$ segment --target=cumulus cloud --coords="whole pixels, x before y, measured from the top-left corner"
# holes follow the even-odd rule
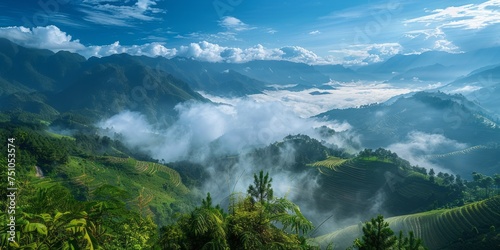
[[[288,47],[283,47],[279,49],[283,52],[282,58],[290,61],[307,63],[312,64],[320,64],[325,61],[325,60],[317,55],[313,52],[301,47],[297,46],[286,46]]]
[[[219,25],[222,27],[232,31],[243,31],[247,30],[254,29],[254,27],[250,27],[248,24],[246,24],[237,18],[230,16],[225,16],[227,17],[223,17],[219,22]]]
[[[143,55],[153,57],[161,56],[169,58],[173,57],[177,54],[177,50],[175,48],[173,49],[166,48],[166,47],[159,43],[148,43],[140,45],[122,46],[118,41],[110,45],[94,46],[90,46],[85,48],[78,51],[77,52],[88,58],[92,56],[99,57],[107,56],[115,54],[123,53],[127,53],[133,55]]]
[[[309,32],[310,35],[317,35],[322,33],[318,30],[313,31]]]
[[[161,56],[169,58],[174,56],[177,54],[177,50],[167,48],[159,43],[148,43],[140,45],[123,46],[116,42],[110,45],[92,46],[84,46],[78,39],[74,40],[72,36],[62,31],[57,26],[49,25],[51,26],[30,28],[20,27],[0,27],[0,36],[8,39],[22,46],[35,48],[48,49],[55,52],[63,50],[78,53],[88,58],[92,56],[100,57],[120,53],[127,53],[133,55],[144,55],[152,57]]]
[[[450,41],[449,41],[445,39],[442,39],[435,41],[433,50],[451,52],[456,52],[459,48]]]
[[[168,58],[179,56],[191,58],[202,61],[240,63],[256,60],[284,60],[301,63],[312,64],[366,64],[380,61],[401,52],[401,45],[394,43],[359,45],[353,45],[344,50],[330,51],[333,55],[326,58],[319,56],[314,52],[299,46],[286,46],[279,48],[267,48],[260,44],[245,48],[223,46],[206,41],[202,41],[174,48],[169,48],[164,44],[155,42],[138,45],[121,45],[119,41],[106,45],[98,45],[84,46],[79,40],[75,39],[65,32],[60,30],[57,26],[50,25],[45,27],[26,28],[22,27],[6,27],[0,28],[0,36],[11,40],[23,46],[36,48],[49,49],[55,52],[65,50],[78,53],[88,58],[92,56],[101,57],[119,53],[127,53],[133,55],[143,55],[152,57],[161,56]],[[451,44],[439,43],[442,47],[453,45]],[[231,36],[230,31],[225,37]],[[192,34],[193,38],[198,34]]]
[[[188,46],[181,46],[177,55],[204,61],[215,62],[225,62],[240,63],[255,60],[283,60],[311,64],[326,64],[330,62],[317,55],[313,52],[304,48],[297,46],[289,46],[278,48],[267,48],[259,44],[255,46],[243,49],[235,47],[227,47],[205,41],[197,43],[192,43]]]
[[[14,42],[23,46],[47,49],[52,50],[65,50],[75,52],[83,49],[86,47],[81,44],[79,40],[72,40],[71,36],[62,31],[57,27],[53,25],[48,25],[50,26],[42,27],[26,28],[21,26],[19,27],[14,26],[12,27],[0,27],[0,37],[6,38]]]
[[[402,52],[403,48],[402,44],[396,43],[381,43],[379,44],[361,44],[347,45],[344,49],[331,50],[329,51],[334,58],[340,63],[346,65],[363,65],[380,62]]]
[[[404,34],[403,39],[402,43],[409,46],[407,47],[415,47],[417,46],[421,48],[420,51],[414,51],[411,53],[418,54],[432,50],[439,51],[443,51],[451,53],[455,53],[460,52],[460,48],[453,43],[448,37],[441,27],[434,27],[436,28],[425,29],[421,29],[413,30],[409,31]]]

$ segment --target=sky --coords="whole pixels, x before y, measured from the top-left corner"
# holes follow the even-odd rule
[[[435,50],[457,53],[500,45],[500,0],[478,1],[445,1],[385,0],[317,1],[211,0],[189,1],[159,0],[33,0],[24,1],[0,0],[0,35],[24,46],[49,49],[54,51],[65,50],[79,53],[87,57],[96,56],[101,57],[116,53],[126,53],[138,55],[174,57],[181,56],[212,62],[244,62],[252,60],[286,60],[314,64],[366,65],[383,61],[397,54],[412,54]]]

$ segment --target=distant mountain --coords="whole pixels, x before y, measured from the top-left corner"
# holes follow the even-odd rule
[[[334,81],[345,82],[349,82],[363,80],[368,80],[370,77],[366,75],[360,74],[349,68],[347,68],[341,65],[315,65],[314,68],[318,71],[327,76],[332,80]]]
[[[446,83],[455,80],[457,77],[457,69],[452,66],[445,66],[441,64],[437,63],[431,65],[420,67],[413,68],[405,71],[404,73],[398,74],[390,79],[388,82],[393,83],[414,83],[425,83],[434,84],[439,82]]]
[[[497,65],[490,65],[474,71],[470,74],[454,81],[441,88],[442,91],[463,93],[467,98],[475,102],[482,107],[492,113],[495,119],[500,119],[500,99],[498,98],[500,95],[500,65],[496,64]]]
[[[179,103],[188,100],[195,100],[206,101],[202,96],[190,89],[187,84],[160,70],[152,69],[142,63],[140,59],[126,54],[121,54],[102,58],[90,58],[83,66],[82,71],[74,75],[75,80],[71,86],[55,94],[49,103],[63,112],[85,110],[92,110],[102,115],[109,116],[125,110],[139,111],[151,119],[158,119],[163,116],[173,116],[173,107]]]
[[[473,154],[474,150],[466,151],[443,158],[435,158],[431,161],[445,164],[463,176],[469,175],[471,171],[480,170],[491,174],[500,163],[495,156],[499,153],[500,147],[494,146],[500,139],[500,127],[497,120],[491,117],[484,109],[460,95],[449,95],[438,92],[434,93],[420,92],[408,97],[402,97],[388,104],[380,104],[364,106],[360,108],[335,109],[316,116],[322,119],[344,121],[353,126],[352,132],[359,136],[362,146],[370,148],[386,147],[409,140],[410,133],[418,132],[428,134],[439,134],[458,143],[463,143],[470,147],[479,146],[483,154]],[[451,153],[457,149],[440,146],[434,154],[442,154]],[[416,152],[417,157],[427,157],[423,152]],[[462,162],[457,161],[459,156]]]
[[[452,87],[456,88],[461,87],[468,85],[470,86],[487,87],[492,86],[500,82],[500,65],[496,64],[497,65],[490,65],[473,71],[466,76],[458,79],[448,84],[447,87]]]
[[[241,96],[260,93],[268,83],[249,77],[234,70],[230,67],[223,66],[228,64],[204,62],[178,57],[170,59],[160,57],[154,58],[140,57],[141,61],[153,68],[164,71],[185,82],[193,89],[197,91],[202,91],[214,95],[230,97]]]
[[[0,83],[6,87],[3,94],[8,94],[20,91],[25,92],[32,91],[53,92],[61,90],[67,87],[73,73],[77,72],[86,58],[77,54],[63,51],[56,53],[47,50],[31,49],[20,46],[0,37]]]
[[[55,118],[60,113],[58,111],[47,103],[47,97],[40,93],[35,92],[30,94],[21,92],[16,93],[0,97],[0,111],[6,113],[27,112],[33,114],[37,114],[39,117],[48,121]]]
[[[17,45],[5,39],[0,39],[0,84],[3,88],[0,92],[0,109],[7,112],[22,111],[30,113],[42,119],[53,117],[59,113],[74,112],[94,117],[110,116],[126,109],[143,112],[150,120],[156,120],[175,115],[173,108],[176,104],[189,100],[208,101],[200,95],[194,91],[184,82],[161,70],[152,68],[143,62],[146,58],[123,54],[100,58],[93,57],[87,60],[78,54],[63,51],[55,53],[48,50],[30,49]]]
[[[401,74],[412,69],[436,64],[440,64],[447,67],[453,67],[455,70],[455,75],[457,76],[465,75],[478,68],[499,63],[500,53],[500,47],[491,47],[493,48],[488,48],[471,51],[464,53],[450,53],[439,51],[431,51],[418,54],[404,55],[398,54],[383,62],[378,63],[361,67],[356,70],[357,73],[368,74],[378,79],[387,79],[391,78],[396,74]]]
[[[240,64],[225,64],[224,66],[237,72],[267,83],[284,85],[291,84],[297,84],[306,87],[318,86],[329,81],[329,77],[319,71],[313,66],[302,63],[297,63],[285,61],[256,60]]]

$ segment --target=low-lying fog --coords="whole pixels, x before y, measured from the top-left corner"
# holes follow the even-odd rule
[[[215,103],[185,103],[177,105],[176,109],[179,113],[178,120],[167,129],[159,130],[157,124],[149,124],[143,115],[136,112],[126,111],[102,121],[98,125],[106,135],[111,136],[115,133],[119,133],[126,144],[135,148],[141,148],[155,158],[167,162],[186,160],[202,164],[210,174],[211,178],[205,182],[202,193],[211,192],[216,202],[225,202],[230,194],[234,192],[245,193],[248,186],[253,180],[253,174],[263,169],[271,173],[276,196],[286,196],[295,201],[300,200],[299,205],[316,225],[331,215],[317,212],[307,194],[318,188],[313,176],[275,169],[271,166],[257,166],[254,159],[240,158],[238,163],[224,169],[206,162],[211,156],[218,156],[242,154],[254,148],[266,146],[273,142],[280,141],[287,135],[305,134],[311,137],[342,148],[349,148],[353,154],[363,147],[353,147],[352,142],[359,143],[357,135],[351,132],[352,126],[344,121],[321,121],[310,117],[334,108],[345,108],[385,101],[392,97],[422,89],[398,88],[387,84],[367,83],[335,84],[335,89],[311,89],[295,92],[285,89],[267,92],[243,98],[224,98],[203,94]],[[413,152],[418,151],[422,134],[409,135],[408,140],[389,148],[412,162],[422,164],[420,158],[411,156]],[[294,157],[295,149],[287,147],[281,155],[281,164],[288,164]],[[325,138],[314,129],[321,126],[326,126],[338,132],[334,136]],[[325,223],[323,232],[334,229],[330,225],[338,226],[339,221],[334,219],[335,223]],[[355,223],[361,218],[352,218],[348,223]],[[437,139],[449,143],[444,137]],[[321,94],[310,94],[315,91]]]
[[[431,85],[411,87],[399,87],[384,83],[376,82],[356,82],[344,83],[332,82],[324,84],[325,88],[313,88],[300,91],[291,91],[286,88],[282,89],[265,91],[264,94],[258,94],[250,95],[249,98],[258,102],[279,102],[290,108],[301,117],[310,117],[332,109],[341,109],[355,107],[375,103],[382,103],[395,96],[412,92],[435,88]],[[214,102],[232,104],[239,99],[225,98],[211,95],[204,93],[200,93]]]

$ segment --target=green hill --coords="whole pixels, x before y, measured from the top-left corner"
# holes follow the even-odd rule
[[[180,212],[189,207],[190,190],[182,183],[181,178],[178,172],[166,166],[157,163],[141,161],[136,160],[132,158],[123,158],[106,156],[100,157],[85,158],[72,156],[67,163],[56,167],[54,171],[58,173],[55,179],[65,183],[76,196],[82,199],[91,199],[93,195],[93,191],[100,187],[107,185],[115,186],[129,193],[130,199],[126,201],[131,208],[140,210],[144,215],[150,215],[154,217],[156,222],[162,225],[173,222],[175,213]]]
[[[468,245],[468,243],[474,242],[478,237],[483,239],[492,238],[474,246],[469,246],[468,249],[494,249],[499,246],[494,244],[500,244],[500,238],[498,231],[489,228],[498,228],[500,225],[500,195],[486,200],[451,209],[445,209],[387,218],[386,220],[391,228],[396,232],[402,231],[413,231],[416,237],[422,238],[425,246],[431,249],[459,249]],[[344,249],[352,244],[355,238],[360,237],[362,233],[362,224],[360,223],[313,239],[313,241],[325,246],[331,242],[339,249]]]
[[[407,162],[389,151],[380,149],[375,151],[368,150],[362,153],[357,157],[350,159],[344,159],[333,157],[307,165],[317,169],[320,174],[318,178],[318,183],[321,188],[316,193],[316,202],[318,207],[326,212],[333,213],[337,217],[348,217],[360,214],[372,214],[382,210],[392,214],[404,214],[424,211],[451,201],[459,195],[450,188],[430,181],[420,168],[413,167]]]
[[[100,137],[96,135],[90,135],[76,134],[70,137],[20,124],[9,124],[1,123],[0,128],[0,138],[16,138],[15,143],[17,150],[16,161],[18,174],[21,180],[35,179],[33,169],[37,168],[38,175],[44,175],[44,182],[64,185],[76,199],[83,202],[96,200],[97,191],[111,187],[119,190],[125,195],[118,198],[126,203],[129,210],[140,212],[143,216],[151,215],[158,225],[163,225],[173,222],[175,218],[174,214],[192,208],[194,204],[193,193],[184,184],[179,173],[175,170],[164,165],[149,161],[147,157],[132,152],[122,144],[107,137]],[[5,143],[0,148],[7,152]],[[140,157],[143,161],[133,157]]]
[[[189,85],[167,73],[163,70],[146,64],[147,59],[123,54],[100,58],[93,57],[87,60],[83,56],[73,53],[62,51],[55,53],[48,50],[25,48],[0,37],[0,111],[31,113],[26,121],[47,120],[51,121],[57,118],[57,114],[69,112],[92,118],[92,122],[98,121],[104,117],[108,117],[125,110],[139,111],[153,122],[163,121],[170,122],[175,114],[174,106],[182,102],[190,100],[208,101],[199,94],[191,89]]]
[[[348,122],[354,129],[350,132],[355,132],[360,135],[360,141],[363,146],[369,148],[385,148],[407,142],[411,143],[414,138],[410,135],[416,132],[434,136],[440,136],[472,147],[477,146],[486,146],[496,143],[500,140],[499,126],[491,114],[476,103],[470,101],[461,95],[450,95],[439,92],[419,92],[409,96],[396,98],[385,103],[368,105],[357,108],[336,109],[317,115],[318,118],[329,120],[342,120]],[[445,166],[452,171],[463,176],[467,176],[473,171],[480,171],[490,175],[496,173],[492,167],[499,164],[498,158],[489,156],[498,155],[499,150],[495,146],[476,154],[473,151],[458,155],[449,154],[457,150],[455,143],[448,145],[444,143],[430,152],[415,150],[413,158],[426,157],[430,154],[448,154],[448,158],[432,159],[438,165]],[[483,152],[487,154],[488,161],[484,161]]]

